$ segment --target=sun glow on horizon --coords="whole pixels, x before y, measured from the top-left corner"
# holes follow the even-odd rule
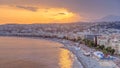
[[[29,7],[16,7],[4,6],[0,6],[0,24],[8,23],[6,24],[11,23],[25,24],[38,23],[63,23],[76,22],[82,19],[83,18],[78,15],[78,14],[71,12],[68,10],[64,8],[37,8],[37,9]]]

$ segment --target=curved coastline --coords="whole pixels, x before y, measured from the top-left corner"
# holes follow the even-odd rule
[[[78,44],[75,44],[78,42],[75,42],[68,40],[60,38],[52,37],[37,36],[33,36],[29,35],[31,36],[24,35],[20,36],[22,35],[1,35],[3,36],[7,37],[5,36],[10,37],[18,37],[27,38],[40,39],[49,40],[50,41],[57,42],[64,45],[63,49],[64,48],[65,48],[69,50],[69,51],[73,53],[79,62],[80,64],[81,62],[82,68],[109,68],[107,67],[111,68],[115,67],[118,68],[120,67],[118,67],[112,62],[105,62],[107,61],[103,62],[97,60],[100,60],[94,57],[95,56],[89,57],[84,55],[84,52],[90,51],[91,49],[87,47],[82,44],[79,44],[79,47]],[[80,47],[80,50],[79,50],[76,48]],[[107,64],[110,63],[111,63],[111,65]],[[112,65],[114,66],[111,66]]]
[[[53,42],[59,43],[59,44],[63,45],[65,45],[61,47],[64,48],[68,50],[73,54],[76,59],[77,57],[78,62],[79,60],[80,65],[83,65],[79,68],[86,68],[84,64],[80,61],[80,57],[79,59],[74,52],[69,49],[69,46],[68,48],[66,44],[62,43],[62,41],[60,42],[60,40],[56,40],[48,38],[44,38],[36,37],[29,37],[23,36],[25,37],[21,36],[0,36],[1,37],[15,37],[24,38],[37,39],[48,41]]]

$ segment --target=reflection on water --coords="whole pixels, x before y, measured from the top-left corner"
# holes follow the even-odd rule
[[[71,56],[72,56],[69,51],[65,49],[61,49],[60,52],[59,62],[60,68],[72,68],[73,61],[72,60]]]
[[[0,68],[72,68],[73,64],[74,60],[73,62],[73,57],[72,57],[73,55],[68,50],[60,48],[60,47],[64,45],[55,42],[44,40],[33,39],[25,38],[8,37],[0,37]]]

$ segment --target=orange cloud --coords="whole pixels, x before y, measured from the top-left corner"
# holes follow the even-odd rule
[[[0,22],[1,24],[10,23],[17,23],[22,24],[26,24],[30,23],[28,24],[35,23],[65,23],[74,22],[81,21],[83,18],[79,15],[75,13],[71,12],[68,10],[64,8],[38,8],[37,6],[37,8],[25,6],[18,6],[20,7],[16,6],[18,7],[14,6],[15,7],[11,6],[13,7],[7,6],[0,6]]]

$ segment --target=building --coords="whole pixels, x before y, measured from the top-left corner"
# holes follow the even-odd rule
[[[114,49],[115,49],[115,53],[118,54],[120,54],[120,35],[101,35],[103,36],[98,36],[97,39],[97,44],[100,45],[104,45],[106,47],[110,47]]]
[[[110,46],[109,45],[109,37],[105,35],[103,36],[98,36],[97,39],[97,44],[100,45],[104,45],[106,47]]]
[[[110,37],[109,46],[116,50],[116,52],[114,53],[120,54],[120,35],[111,35]]]

